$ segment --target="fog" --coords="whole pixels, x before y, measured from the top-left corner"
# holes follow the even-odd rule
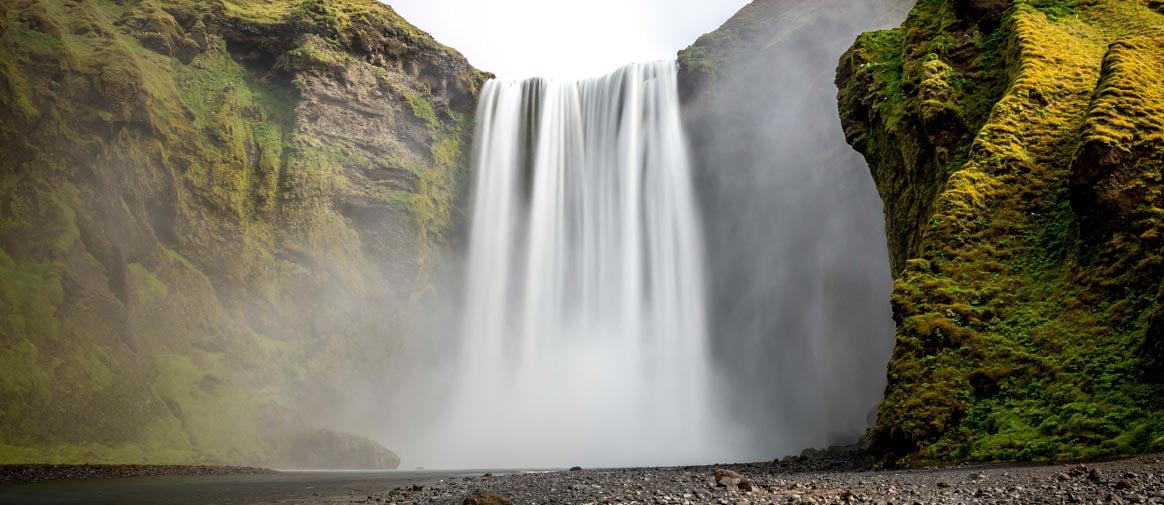
[[[546,394],[545,384],[489,385],[488,401],[457,399],[458,382],[476,378],[462,356],[472,334],[461,330],[466,250],[448,251],[437,299],[418,307],[413,322],[421,329],[395,344],[382,381],[370,389],[354,391],[344,404],[320,415],[338,429],[366,434],[400,454],[404,468],[465,467],[464,461],[491,467],[508,465],[543,466],[706,463],[769,460],[809,448],[858,442],[883,391],[894,330],[888,301],[892,285],[881,203],[864,161],[845,143],[837,115],[833,76],[838,59],[858,33],[899,23],[911,3],[895,0],[768,1],[786,9],[756,40],[757,50],[728,63],[713,87],[688,97],[683,112],[694,163],[694,186],[702,211],[706,262],[708,341],[707,407],[716,411],[698,435],[678,435],[664,442],[680,446],[716,439],[716,446],[662,460],[649,453],[661,443],[624,430],[618,416],[637,416],[635,402],[616,399],[626,412],[606,411],[580,427],[553,413],[574,412],[587,388],[563,389],[559,395]],[[545,423],[497,422],[528,405],[530,396],[544,399]],[[491,436],[506,443],[466,444],[461,454],[449,449],[449,441]],[[637,384],[619,384],[617,377],[608,384],[593,383],[597,395],[637,389]],[[584,450],[588,447],[619,447],[619,453],[640,451],[642,458],[627,458]],[[594,366],[609,365],[628,356],[591,356]],[[554,437],[581,437],[568,444],[554,444]],[[554,335],[558,338],[589,338],[577,335]],[[554,450],[565,445],[575,452]]]
[[[863,159],[845,143],[838,117],[833,80],[836,62],[858,33],[901,23],[910,2],[887,0],[836,0],[812,2],[786,1],[787,14],[766,28],[775,43],[730,64],[710,92],[691,97],[688,115],[706,221],[712,300],[710,311],[717,365],[730,393],[731,407],[753,440],[745,459],[764,459],[830,445],[856,443],[865,430],[885,385],[885,367],[892,349],[894,328],[888,299],[892,286],[881,202]]]

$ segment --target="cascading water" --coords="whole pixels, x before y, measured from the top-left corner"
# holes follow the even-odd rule
[[[474,156],[475,198],[460,358],[452,409],[428,449],[432,458],[443,466],[474,467],[665,464],[703,461],[730,452],[715,434],[706,333],[701,232],[691,180],[686,140],[681,126],[675,63],[633,64],[605,77],[577,82],[541,80],[487,82],[481,94]]]

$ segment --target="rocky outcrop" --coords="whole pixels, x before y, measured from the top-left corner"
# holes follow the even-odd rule
[[[287,468],[342,470],[387,470],[399,468],[400,460],[397,455],[374,442],[365,438],[342,434],[327,430],[312,430],[293,435],[281,449],[281,455],[278,460],[281,466]]]
[[[841,60],[837,75],[841,116],[849,142],[864,155],[884,200],[891,253],[897,278],[892,299],[898,341],[888,371],[889,384],[870,439],[888,463],[916,464],[928,461],[1078,458],[1161,450],[1164,432],[1164,392],[1153,378],[1159,346],[1149,317],[1160,308],[1161,278],[1157,220],[1164,149],[1159,142],[1161,118],[1161,16],[1145,2],[1027,2],[919,1],[900,29],[863,34]]]
[[[189,1],[11,0],[0,15],[0,344],[0,462],[270,463],[280,445],[312,424],[310,413],[326,409],[338,389],[383,366],[392,343],[410,334],[410,309],[433,291],[429,278],[459,219],[475,94],[485,75],[375,0]]]

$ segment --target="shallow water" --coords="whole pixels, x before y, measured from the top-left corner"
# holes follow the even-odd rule
[[[0,486],[0,505],[157,505],[236,505],[333,496],[364,496],[418,483],[422,484],[464,475],[481,475],[476,471],[454,472],[420,471],[361,472],[290,471],[273,474],[253,475],[146,477],[78,481],[48,482]]]

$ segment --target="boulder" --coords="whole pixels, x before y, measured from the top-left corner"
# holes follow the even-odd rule
[[[477,489],[463,501],[463,505],[511,505],[511,500]]]
[[[737,472],[725,469],[715,469],[714,474],[715,480],[717,485],[723,487],[730,487],[735,486],[742,490],[749,491],[753,489],[752,483],[745,477]]]

